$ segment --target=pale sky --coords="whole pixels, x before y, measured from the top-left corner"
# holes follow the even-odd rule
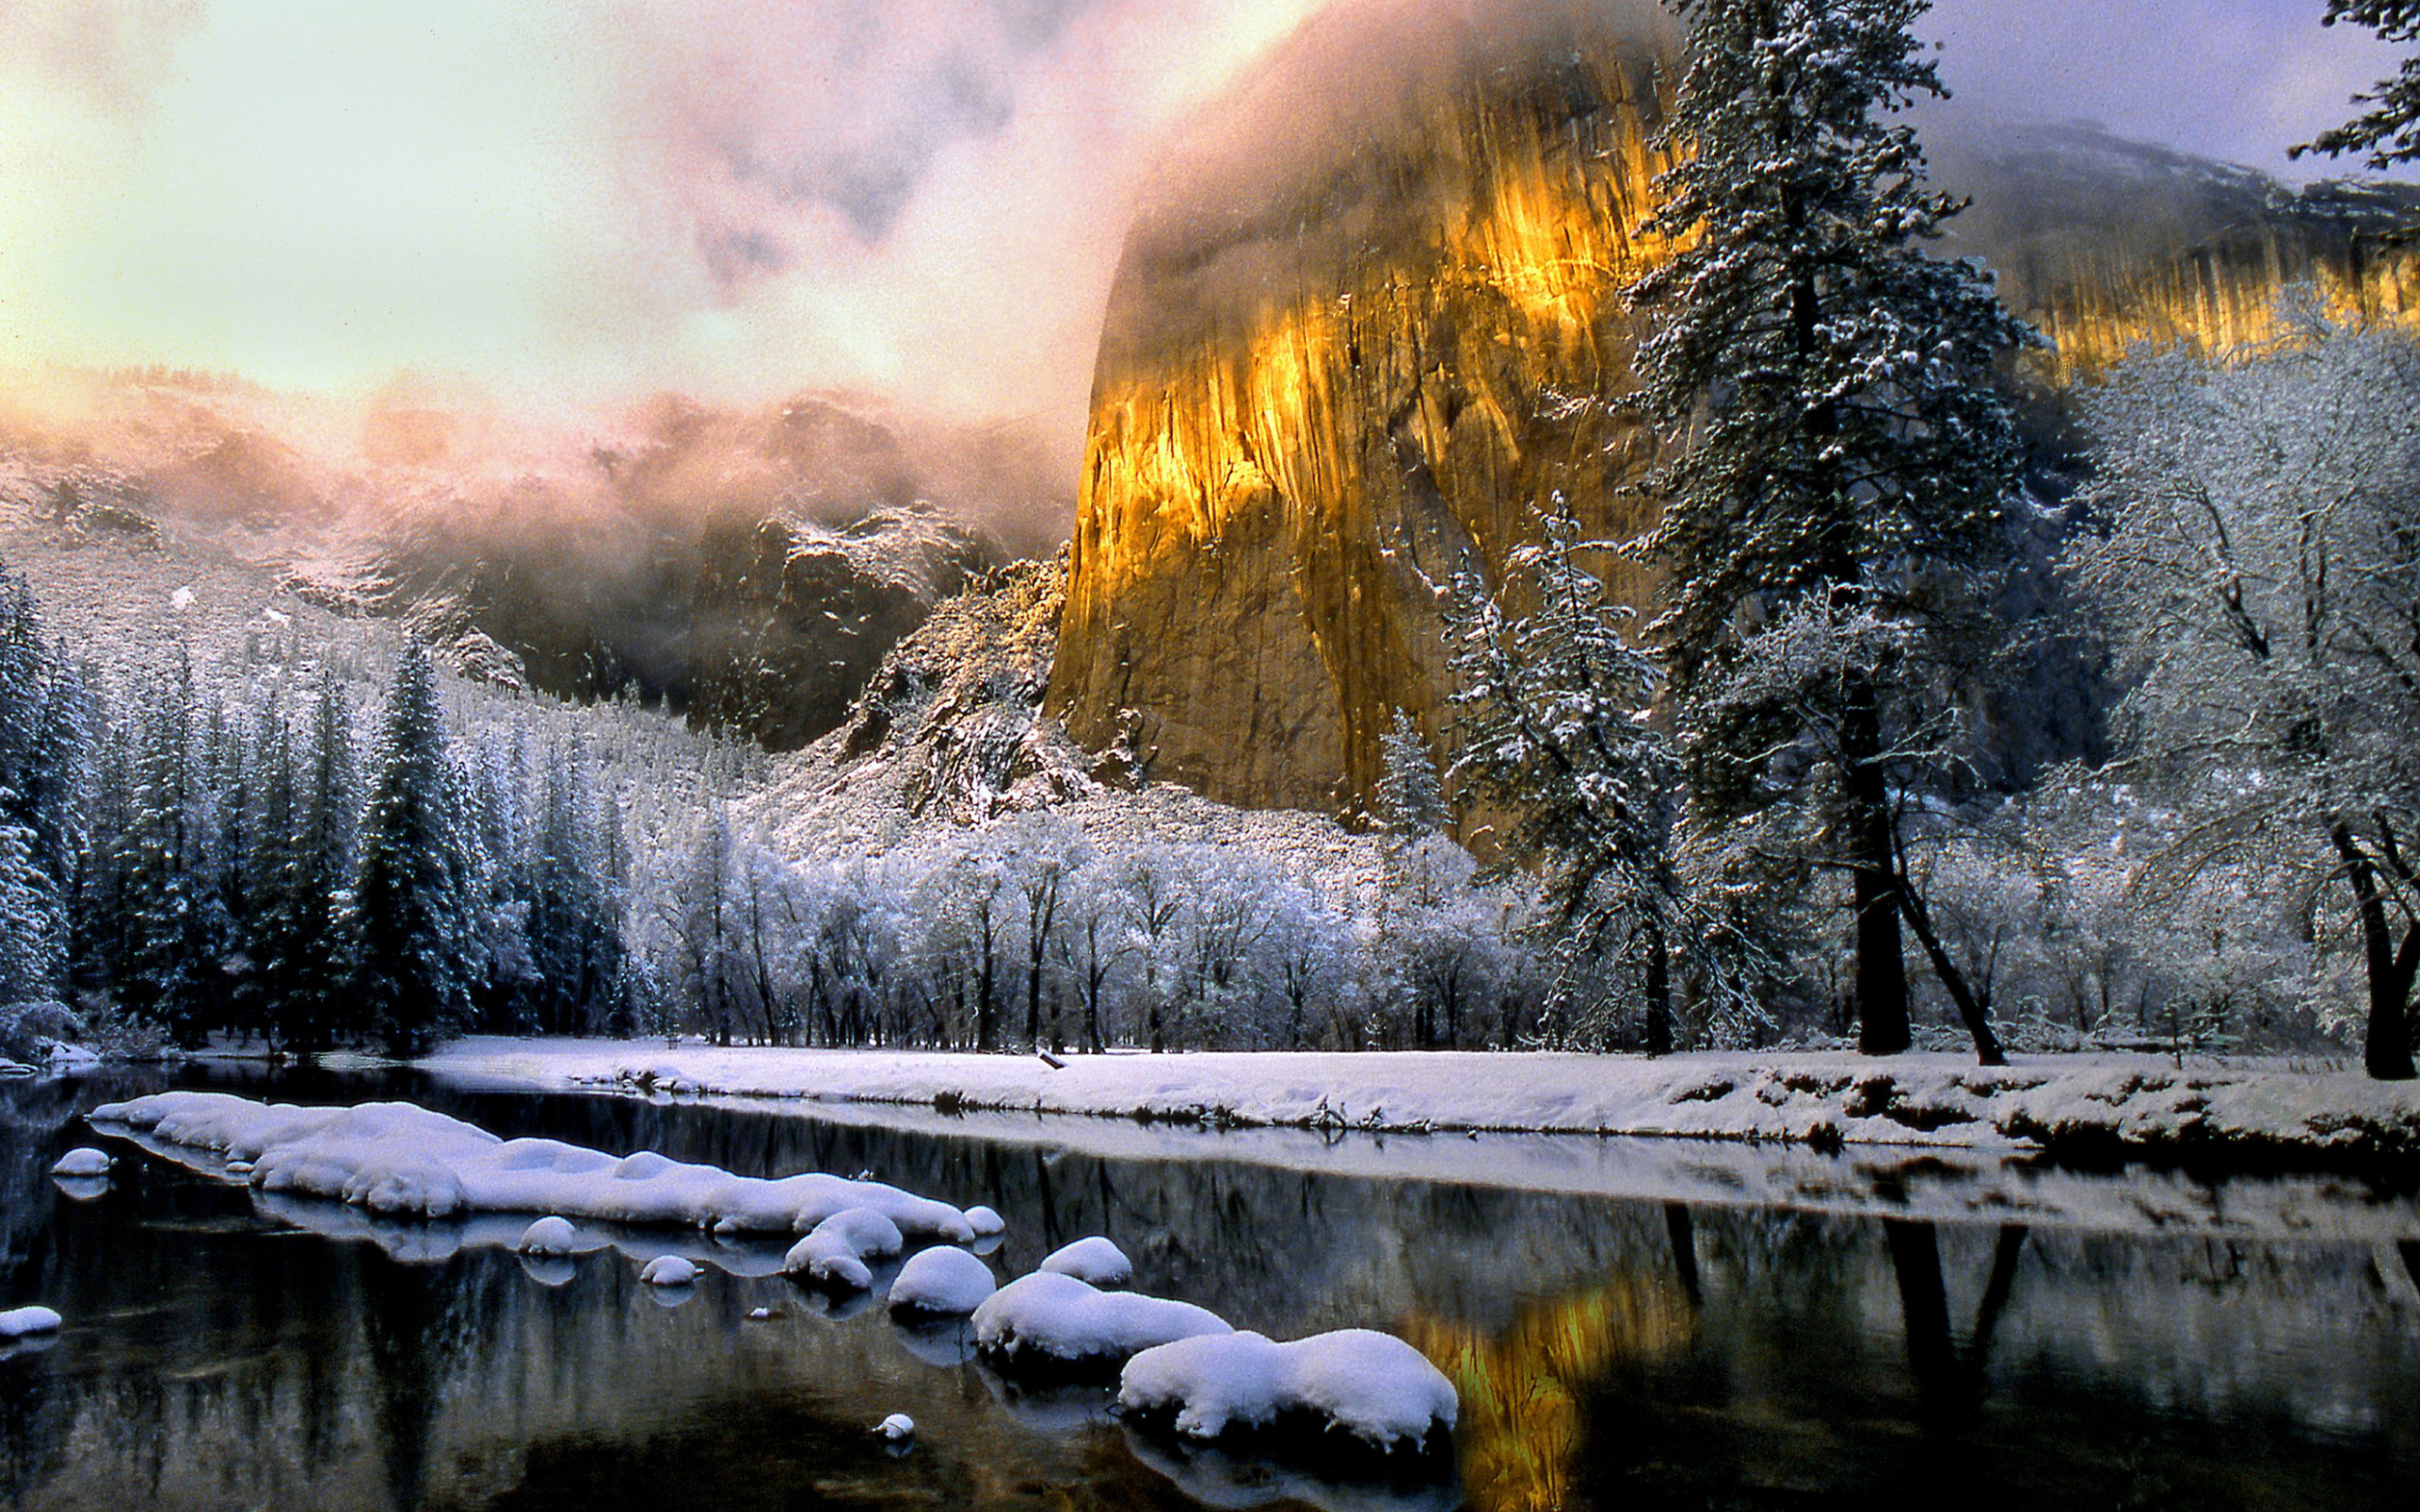
[[[748,399],[816,385],[856,386],[967,417],[1059,414],[1080,405],[1130,197],[1157,137],[1325,0],[0,0],[0,362],[164,363],[238,371],[276,387],[360,391],[406,369],[512,396],[606,400],[661,388]],[[2318,26],[2321,0],[1944,0],[1932,24],[1962,111],[2100,122],[2125,133],[2289,173],[2283,148],[2349,113],[2345,96],[2389,71],[2394,57],[2360,32]]]

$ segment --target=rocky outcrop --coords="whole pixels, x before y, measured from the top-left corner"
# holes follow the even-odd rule
[[[1658,68],[1674,40],[1660,9],[1614,0],[1371,0],[1330,9],[1174,151],[1125,246],[1097,365],[1066,610],[1047,705],[1080,743],[1148,752],[1150,773],[1236,804],[1354,813],[1367,804],[1394,713],[1408,712],[1443,753],[1451,723],[1442,607],[1451,575],[1470,563],[1497,582],[1537,504],[1557,493],[1616,539],[1651,524],[1654,504],[1634,491],[1654,458],[1654,442],[1623,409],[1638,331],[1619,291],[1658,250],[1639,237],[1652,197]],[[2234,344],[2273,332],[2274,295],[2287,282],[2314,278],[2336,304],[2373,314],[2406,313],[2420,296],[2410,253],[2387,249],[2379,234],[2420,206],[2410,188],[2322,186],[2307,191],[2078,129],[1941,152],[1945,178],[1979,196],[1951,252],[1979,252],[2003,271],[2008,295],[2062,343],[2038,376],[2056,384],[2097,371],[2138,338]],[[1654,583],[1616,563],[1617,586],[1649,604]]]
[[[1093,788],[1095,776],[1116,780],[1129,774],[1120,751],[1091,763],[1040,710],[1063,614],[1067,571],[1064,558],[1013,562],[987,576],[941,607],[886,655],[842,725],[814,748],[833,784],[877,787],[885,802],[917,820],[939,816],[961,823],[985,821],[1008,808],[1056,803]]]

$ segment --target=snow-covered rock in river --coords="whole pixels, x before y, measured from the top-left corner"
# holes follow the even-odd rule
[[[998,1237],[1005,1232],[1005,1221],[997,1211],[987,1205],[977,1205],[965,1210],[965,1215],[976,1238],[979,1239]]]
[[[95,1125],[141,1131],[166,1144],[216,1151],[251,1163],[251,1183],[263,1191],[337,1198],[382,1214],[436,1218],[489,1212],[533,1212],[638,1225],[674,1224],[732,1233],[801,1232],[853,1208],[877,1212],[906,1236],[948,1243],[970,1243],[974,1230],[959,1209],[883,1184],[809,1173],[773,1179],[740,1177],[714,1166],[678,1162],[649,1151],[622,1158],[548,1139],[504,1140],[461,1121],[406,1103],[372,1103],[345,1108],[268,1105],[223,1092],[172,1091],[101,1106],[89,1116]]]
[[[915,1432],[914,1420],[906,1415],[894,1413],[885,1417],[876,1427],[875,1433],[886,1440],[896,1443],[911,1438]]]
[[[564,1217],[549,1215],[533,1222],[524,1232],[516,1246],[521,1253],[546,1256],[562,1256],[574,1253],[578,1246],[578,1236],[574,1226]]]
[[[792,1246],[785,1257],[784,1271],[820,1283],[860,1290],[872,1287],[872,1274],[868,1260],[899,1254],[905,1243],[899,1227],[882,1213],[871,1208],[848,1209],[824,1218]]]
[[[1040,1271],[1073,1277],[1098,1288],[1119,1288],[1132,1280],[1132,1266],[1128,1257],[1113,1242],[1102,1236],[1091,1236],[1072,1242],[1046,1256],[1039,1264]]]
[[[989,1266],[982,1260],[965,1250],[950,1246],[937,1246],[921,1251],[908,1259],[889,1289],[889,1307],[895,1314],[939,1317],[964,1316],[973,1313],[995,1293],[998,1286]]]
[[[1039,1271],[1011,1282],[977,1308],[972,1318],[977,1348],[1005,1365],[1105,1368],[1152,1347],[1192,1337],[1232,1332],[1231,1325],[1201,1307],[1131,1293],[1103,1292],[1075,1277]]]
[[[52,1166],[50,1174],[57,1177],[107,1177],[113,1162],[107,1153],[96,1148],[86,1146],[68,1151]]]
[[[657,1257],[648,1262],[641,1271],[639,1279],[645,1284],[661,1287],[685,1286],[695,1282],[699,1275],[699,1268],[693,1262],[679,1256],[666,1255]]]
[[[1356,1328],[1281,1344],[1251,1331],[1187,1338],[1139,1352],[1126,1364],[1119,1380],[1118,1408],[1133,1418],[1167,1420],[1179,1435],[1204,1439],[1285,1427],[1344,1435],[1381,1453],[1419,1451],[1449,1435],[1458,1417],[1459,1398],[1452,1383],[1411,1346],[1388,1334]]]
[[[40,1306],[25,1306],[0,1312],[0,1339],[11,1339],[56,1332],[61,1325],[61,1315],[50,1308]]]

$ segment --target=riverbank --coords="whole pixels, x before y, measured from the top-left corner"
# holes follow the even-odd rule
[[[1983,1069],[1949,1054],[1873,1058],[1840,1053],[1709,1053],[1659,1058],[1533,1053],[1115,1055],[1067,1057],[1061,1068],[1030,1056],[714,1047],[627,1041],[468,1038],[419,1063],[433,1074],[534,1089],[612,1090],[1116,1118],[1182,1125],[1397,1133],[1501,1132],[1634,1135],[1755,1142],[2044,1151],[2067,1159],[2226,1160],[2227,1163],[2336,1167],[2420,1164],[2420,1083],[2380,1084],[2356,1073],[2274,1064],[2184,1070],[2158,1057],[2116,1055],[2021,1057],[2011,1067]]]

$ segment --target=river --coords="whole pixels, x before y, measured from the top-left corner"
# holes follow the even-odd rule
[[[1727,1152],[1667,1190],[1537,1179],[1539,1142],[1435,1142],[1322,1141],[1307,1155],[1278,1140],[1088,1121],[949,1121],[436,1084],[413,1074],[287,1073],[225,1066],[184,1069],[173,1080],[311,1103],[405,1095],[509,1135],[548,1134],[620,1153],[645,1148],[752,1175],[864,1171],[933,1197],[996,1207],[1010,1227],[992,1261],[1006,1279],[1070,1238],[1104,1232],[1133,1256],[1140,1289],[1201,1304],[1273,1337],[1359,1325],[1409,1337],[1457,1381],[1463,1409],[1450,1469],[1385,1485],[1323,1479],[1321,1467],[1185,1450],[1119,1424],[1100,1389],[1024,1390],[970,1358],[961,1331],[903,1331],[877,1306],[835,1306],[768,1271],[780,1249],[645,1232],[551,1269],[487,1241],[493,1228],[378,1224],[334,1203],[276,1201],[124,1144],[107,1189],[71,1189],[44,1174],[60,1151],[95,1140],[79,1112],[171,1079],[141,1071],[0,1086],[0,1305],[43,1301],[68,1319],[58,1338],[0,1355],[0,1502],[18,1508],[1040,1508],[1313,1507],[1367,1512],[1577,1508],[2118,1507],[2408,1509],[2420,1480],[2420,1206],[2411,1193],[2345,1178],[2066,1172],[1987,1188],[1954,1212],[1893,1196],[1908,1181],[1968,1182],[1912,1160],[1878,1175],[1871,1156]],[[674,1247],[719,1263],[679,1299],[637,1282],[640,1258]],[[892,1411],[917,1419],[914,1448],[894,1453],[868,1430]],[[1620,1156],[1619,1142],[1582,1139],[1543,1146],[1581,1164]]]

